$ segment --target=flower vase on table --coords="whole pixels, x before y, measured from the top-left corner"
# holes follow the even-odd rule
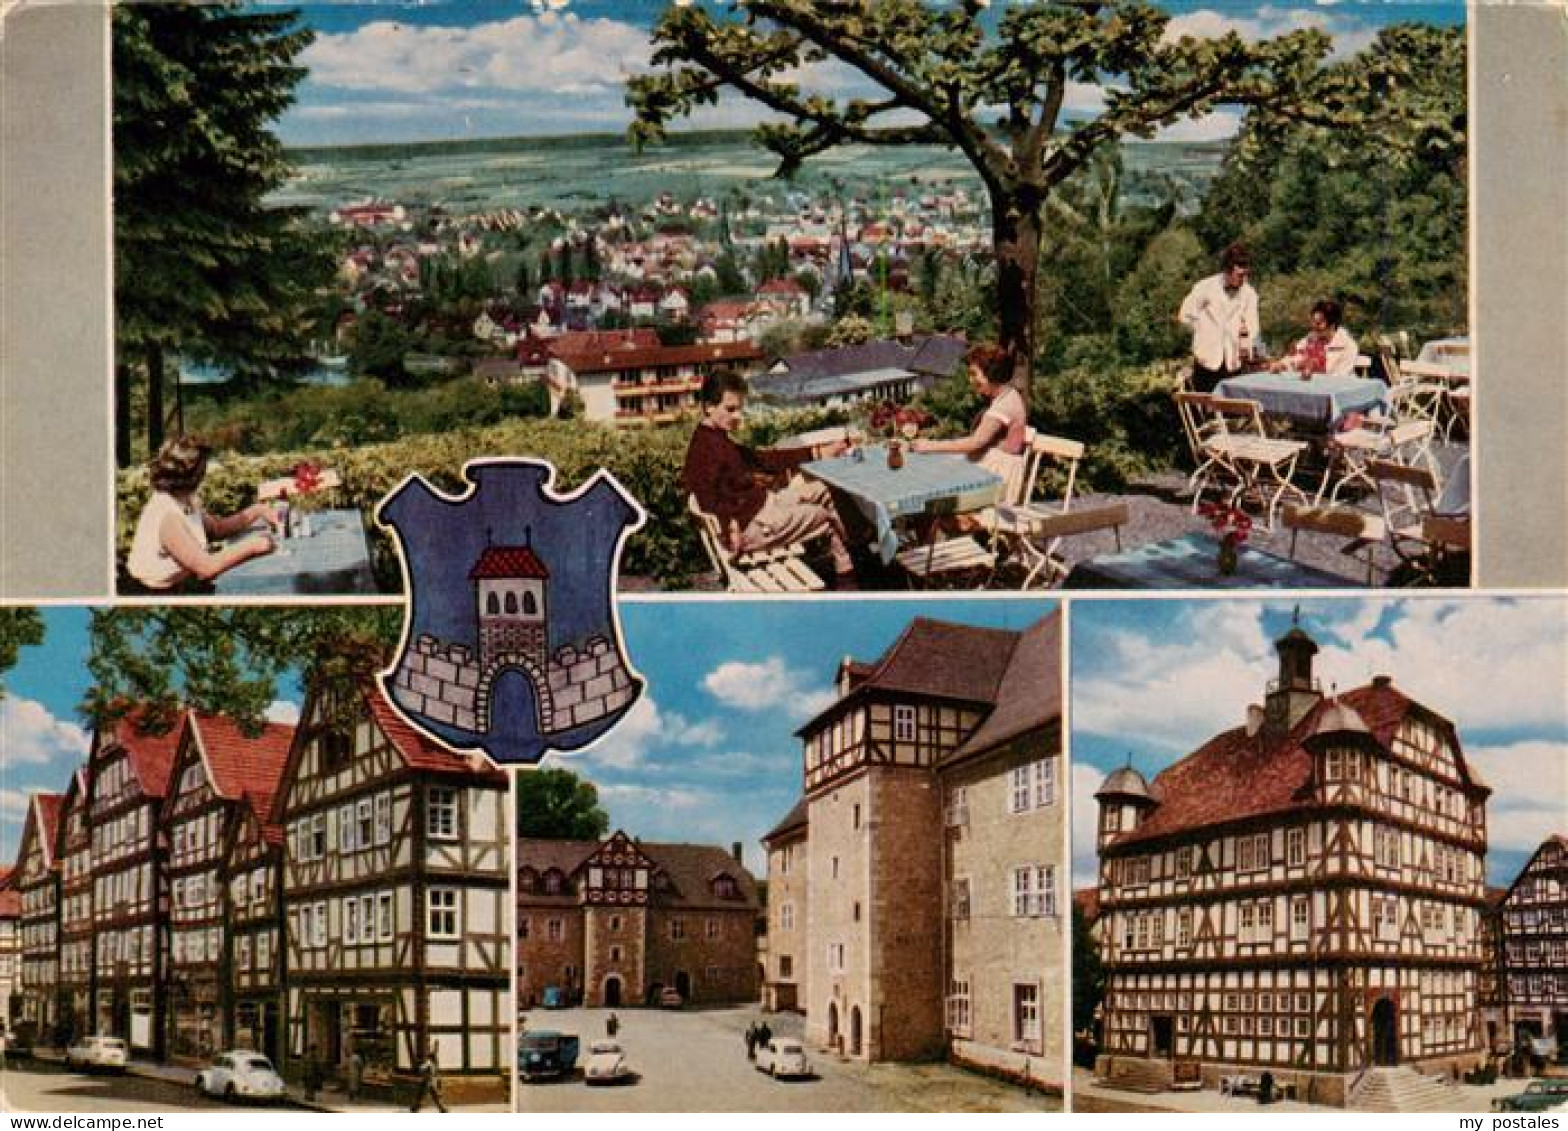
[[[1216,562],[1218,573],[1224,577],[1234,576],[1239,566],[1241,545],[1249,538],[1252,526],[1252,519],[1246,512],[1231,504],[1212,502],[1201,505],[1198,513],[1208,520],[1219,542]]]
[[[890,441],[887,446],[886,464],[889,469],[894,470],[900,469],[904,464],[904,457],[901,443],[896,439]]]

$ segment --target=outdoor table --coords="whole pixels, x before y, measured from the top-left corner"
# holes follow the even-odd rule
[[[1350,412],[1366,413],[1374,409],[1386,411],[1388,387],[1376,379],[1317,375],[1308,380],[1293,372],[1270,372],[1264,371],[1237,375],[1221,380],[1214,390],[1218,396],[1256,401],[1265,415],[1284,417],[1295,423],[1326,431],[1335,427]]]
[[[1232,575],[1221,574],[1217,568],[1218,542],[1205,534],[1191,533],[1179,538],[1147,544],[1135,549],[1088,559],[1075,565],[1063,584],[1068,589],[1155,589],[1340,588],[1355,587],[1355,581],[1286,559],[1243,543],[1238,549],[1238,567]]]
[[[892,562],[900,548],[894,522],[918,515],[945,515],[967,513],[996,503],[1005,484],[1001,477],[960,455],[904,451],[904,465],[897,470],[887,467],[885,447],[871,446],[859,450],[863,458],[851,454],[802,464],[801,471],[853,500],[874,527],[876,551],[884,565]]]
[[[1450,370],[1458,377],[1468,377],[1470,368],[1470,341],[1467,335],[1433,340],[1424,343],[1418,355],[1417,361],[1442,366]]]
[[[795,450],[833,444],[845,440],[847,429],[842,426],[833,426],[784,437],[772,445],[773,450]]]
[[[214,585],[219,596],[371,594],[376,592],[365,531],[359,510],[350,509],[316,511],[308,516],[313,533],[308,537],[293,537],[282,542],[278,551],[249,560],[217,577]]]

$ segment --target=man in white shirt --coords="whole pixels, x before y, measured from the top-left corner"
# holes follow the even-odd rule
[[[1251,268],[1250,252],[1240,243],[1233,243],[1222,252],[1219,274],[1204,278],[1195,284],[1181,304],[1177,320],[1192,331],[1193,387],[1199,392],[1209,392],[1224,378],[1239,372],[1250,362],[1260,331],[1257,293],[1248,281]]]

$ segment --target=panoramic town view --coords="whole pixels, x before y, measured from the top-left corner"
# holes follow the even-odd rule
[[[1275,1104],[1278,1110],[1438,1111],[1541,1110],[1562,1102],[1561,1066],[1568,1037],[1562,982],[1565,847],[1568,843],[1567,720],[1558,687],[1568,675],[1558,599],[1466,603],[1361,601],[1290,606],[1172,603],[1158,611],[1114,601],[1076,609],[1074,649],[1074,1109],[1225,1111]],[[1476,641],[1474,651],[1443,649],[1442,640]]]
[[[781,592],[920,587],[1169,588],[1469,584],[1469,426],[1464,9],[1448,4],[1277,6],[1256,14],[1182,1],[1122,23],[1053,5],[876,5],[755,25],[798,71],[756,87],[744,60],[710,52],[728,17],[717,6],[568,3],[321,6],[246,14],[139,7],[116,14],[120,591],[225,596],[396,592],[400,583],[391,544],[370,517],[377,500],[412,470],[453,491],[468,458],[526,454],[551,460],[567,490],[607,467],[650,514],[621,571],[625,589]],[[183,92],[162,90],[148,53],[177,51],[192,23],[276,56],[262,97],[232,107],[265,138],[240,170],[212,158],[210,135],[185,151],[158,149],[144,107],[187,116]],[[949,97],[920,83],[944,51],[1035,67],[1033,36],[1119,53],[1116,68],[1083,62],[1084,81],[973,79]],[[899,46],[891,75],[856,57],[855,36],[877,33],[896,10],[923,22],[924,46]],[[216,548],[170,568],[169,508],[198,492]],[[832,61],[797,59],[808,31]],[[166,194],[170,177],[205,185],[204,193]],[[184,432],[199,445],[163,453]]]

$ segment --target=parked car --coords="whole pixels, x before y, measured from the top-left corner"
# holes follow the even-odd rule
[[[814,1074],[802,1041],[790,1038],[774,1038],[763,1045],[756,1051],[755,1068],[777,1078],[809,1078]]]
[[[659,993],[659,1004],[662,1008],[679,1009],[684,1005],[684,999],[678,990],[672,987],[666,987]]]
[[[633,1080],[634,1076],[624,1049],[618,1041],[605,1039],[592,1042],[589,1049],[589,1055],[585,1068],[585,1083],[590,1085],[623,1083]]]
[[[118,1038],[103,1036],[86,1036],[79,1039],[67,1048],[65,1057],[67,1066],[74,1069],[99,1069],[124,1071],[128,1064],[128,1050],[125,1042]]]
[[[568,1076],[573,1072],[580,1052],[580,1039],[575,1035],[545,1030],[524,1033],[520,1039],[518,1049],[518,1067],[521,1078],[526,1082]]]
[[[197,1090],[211,1096],[222,1097],[231,1101],[242,1099],[280,1099],[286,1094],[285,1084],[268,1058],[262,1054],[246,1050],[236,1050],[218,1055],[209,1066],[196,1076],[194,1083]]]
[[[1540,1112],[1568,1104],[1568,1079],[1532,1080],[1523,1092],[1510,1096],[1497,1098],[1492,1101],[1492,1110],[1502,1112]]]

